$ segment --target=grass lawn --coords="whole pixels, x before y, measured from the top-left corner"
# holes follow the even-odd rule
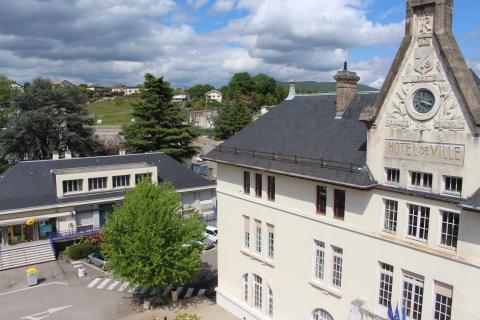
[[[87,109],[90,115],[95,119],[95,124],[100,118],[102,121],[102,125],[121,125],[131,122],[129,121],[133,118],[132,114],[133,110],[133,104],[139,100],[139,98],[134,98],[118,97],[113,100],[106,100],[99,102],[94,103],[87,105]]]

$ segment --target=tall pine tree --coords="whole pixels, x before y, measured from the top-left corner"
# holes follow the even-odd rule
[[[193,140],[198,137],[199,133],[197,129],[192,125],[186,124],[185,119],[180,109],[180,105],[171,101],[173,96],[173,90],[168,82],[164,81],[163,77],[157,78],[151,74],[147,73],[141,95],[142,100],[134,106],[134,112],[135,122],[125,126],[122,133],[125,137],[128,145],[134,152],[141,152],[162,151],[180,161],[191,157],[197,153],[192,144]]]

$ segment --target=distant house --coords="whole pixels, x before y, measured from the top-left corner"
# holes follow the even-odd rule
[[[216,118],[217,114],[217,110],[211,109],[203,109],[205,110],[201,110],[191,111],[189,114],[189,121],[199,127],[203,129],[212,129],[214,126],[214,119]]]
[[[53,86],[56,87],[60,87],[64,88],[69,87],[75,87],[76,85],[71,82],[67,80],[54,80],[52,83]]]
[[[206,102],[216,101],[220,103],[223,101],[223,95],[220,91],[213,89],[205,94],[205,98]]]
[[[97,92],[101,92],[105,90],[105,87],[102,85],[98,83],[95,83],[88,85],[87,88],[88,91]]]
[[[136,94],[140,94],[140,88],[136,87],[126,87],[124,90],[124,94],[127,96]]]
[[[124,92],[127,87],[123,84],[116,84],[112,86],[112,92],[117,93],[124,93]]]
[[[190,96],[189,96],[188,92],[182,90],[181,92],[173,96],[172,101],[175,102],[181,102],[188,101],[190,100]]]
[[[13,81],[11,85],[12,88],[16,90],[22,91],[23,93],[24,87],[24,86],[20,84],[16,83],[18,82]]]

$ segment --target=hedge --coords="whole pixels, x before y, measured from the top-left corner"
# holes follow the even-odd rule
[[[95,245],[87,241],[82,241],[82,242],[69,246],[66,248],[66,252],[69,257],[70,258],[75,260],[77,259],[81,259],[85,258],[91,253],[98,251],[98,246]]]

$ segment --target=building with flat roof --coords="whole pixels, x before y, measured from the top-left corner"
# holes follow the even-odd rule
[[[332,94],[298,95],[294,89],[286,100],[207,154],[204,158],[217,162],[218,228],[222,231],[219,235],[217,303],[243,319],[302,319],[323,320],[346,319],[386,319],[389,305],[405,311],[406,319],[479,319],[477,289],[480,285],[480,184],[476,175],[480,170],[480,92],[478,78],[468,67],[452,34],[452,0],[408,0],[405,37],[380,92],[358,92],[359,77],[346,66],[334,76],[338,89]]]

